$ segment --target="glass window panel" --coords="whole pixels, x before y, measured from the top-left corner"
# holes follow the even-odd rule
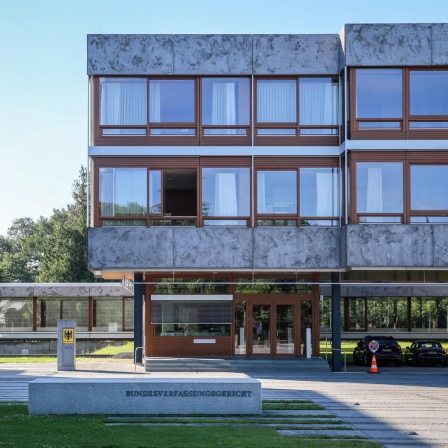
[[[300,168],[300,215],[305,216],[339,216],[339,191],[338,168]]]
[[[297,121],[296,86],[296,80],[257,80],[257,122],[262,123],[293,123]]]
[[[262,277],[256,278],[236,278],[235,292],[238,294],[312,294],[313,290],[312,279],[302,278],[266,278]]]
[[[76,329],[79,331],[88,331],[88,298],[79,298],[75,299],[63,298],[61,301],[61,305],[62,309],[61,318],[76,321]]]
[[[146,125],[147,121],[147,80],[144,78],[100,78],[99,82],[100,98],[100,125]],[[129,130],[118,130],[109,130],[108,133],[121,134],[129,134]]]
[[[217,278],[213,279],[209,278],[175,278],[174,281],[172,277],[170,278],[154,278],[154,294],[230,294],[229,278]]]
[[[410,217],[410,222],[413,223],[448,223],[448,216],[414,216]]]
[[[249,125],[250,121],[249,105],[250,91],[250,83],[248,78],[202,78],[202,124],[207,125]],[[237,129],[222,129],[212,131],[218,131],[223,134],[236,134]]]
[[[337,78],[301,78],[299,81],[299,90],[300,120],[300,125],[337,125],[338,98],[338,82]]]
[[[247,221],[245,220],[204,220],[204,226],[247,226]]]
[[[127,220],[115,219],[113,220],[102,220],[102,226],[106,227],[107,226],[125,226],[123,227],[130,226],[146,226],[146,220]]]
[[[257,226],[296,226],[297,224],[296,220],[284,220],[280,219],[272,220],[267,219],[269,220],[257,220]]]
[[[356,164],[357,174],[356,186],[357,198],[357,213],[399,213],[403,212],[403,164],[400,162],[359,162]]]
[[[37,331],[57,331],[57,320],[61,318],[61,299],[38,299],[37,304],[38,308],[38,312],[40,317],[37,322]]]
[[[112,129],[108,128],[106,129],[102,129],[102,135],[117,135],[122,136],[137,135],[146,135],[146,129]]]
[[[232,301],[215,300],[211,301],[172,301],[152,300],[151,305],[151,322],[156,324],[160,323],[173,324],[232,324]]]
[[[410,71],[410,115],[448,115],[448,71],[425,71],[417,70],[415,71]]]
[[[150,82],[150,94],[149,98],[150,106],[150,123],[193,123],[195,120],[195,84],[194,80],[152,80]]]
[[[420,122],[410,122],[408,126],[412,129],[418,128],[431,129],[448,129],[448,122],[435,122],[424,121]]]
[[[133,330],[134,328],[134,299],[132,298],[124,298],[124,330]]]
[[[162,198],[162,188],[161,179],[162,179],[160,170],[149,170],[149,212],[152,214],[158,214],[162,213],[162,204],[161,206]]]
[[[153,128],[149,131],[151,135],[160,135],[181,136],[192,136],[196,135],[196,130],[194,129],[187,129],[161,128]]]
[[[410,169],[411,177],[411,210],[448,210],[448,186],[447,182],[448,174],[448,165],[411,165]]]
[[[214,338],[215,337],[230,336],[230,330],[231,326],[227,324],[154,324],[154,336],[181,336],[210,337]]]
[[[151,220],[150,222],[150,226],[196,226],[196,222],[195,220],[183,219],[162,219],[158,220]]]
[[[297,214],[297,171],[257,171],[257,213],[262,214]]]
[[[246,129],[204,129],[204,135],[224,135],[222,134],[229,135],[247,135],[247,133]]]
[[[252,305],[253,319],[252,348],[253,354],[270,354],[270,344],[271,334],[270,330],[271,324],[271,305],[257,305]]]
[[[101,216],[134,215],[139,215],[147,213],[147,168],[100,168],[99,200],[101,209]]]
[[[356,118],[402,118],[402,69],[356,69]]]
[[[307,219],[305,220],[301,220],[300,226],[316,226],[331,227],[338,226],[340,225],[339,220],[311,220]]]
[[[250,212],[250,168],[202,168],[202,210],[203,216],[249,216]]]
[[[366,299],[359,299],[349,298],[349,331],[366,330]]]
[[[360,223],[402,223],[402,219],[401,216],[362,216],[358,219]]]
[[[186,169],[165,169],[163,173],[163,212],[164,216],[190,217],[197,215],[197,173],[196,169],[184,168]],[[171,225],[185,225],[173,222]]]
[[[96,298],[93,302],[93,331],[122,331],[123,313],[123,305],[122,298]]]
[[[407,320],[408,313],[407,309],[407,299],[403,298],[381,297],[382,298],[371,297],[367,299],[367,321],[368,327],[367,332],[377,328],[381,328],[400,331],[407,331],[408,327]]]
[[[33,325],[33,299],[11,299],[5,298],[0,300],[0,331],[32,331]]]
[[[298,130],[294,129],[268,129],[262,128],[264,129],[257,129],[257,135],[296,135]]]
[[[41,318],[37,320],[37,331],[57,331],[57,319],[70,319],[76,321],[77,330],[88,331],[88,298],[52,298],[50,299],[38,299],[37,304],[39,317]]]
[[[235,327],[234,325],[235,333],[235,355],[246,355],[246,332],[247,322],[246,301],[235,301]]]
[[[416,297],[411,298],[411,308],[412,330],[425,330],[425,332],[442,332],[446,334],[447,330],[447,322],[448,298]]]
[[[338,135],[338,129],[302,129],[304,128],[300,129],[300,135]]]
[[[401,129],[401,122],[392,122],[386,121],[388,122],[359,122],[359,128],[362,129]]]
[[[307,355],[306,350],[307,350],[306,331],[307,328],[312,328],[312,314],[313,310],[312,301],[305,300],[300,302],[301,311],[301,340],[300,355],[305,356]],[[312,349],[312,343],[311,341],[311,351]]]
[[[294,354],[295,350],[295,334],[294,305],[276,305],[276,342],[277,340],[276,349],[277,354]]]

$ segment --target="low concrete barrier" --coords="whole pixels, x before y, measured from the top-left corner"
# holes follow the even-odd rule
[[[29,414],[261,414],[261,382],[251,378],[241,378],[229,379],[225,378],[181,379],[87,379],[62,378],[40,378],[29,383]]]

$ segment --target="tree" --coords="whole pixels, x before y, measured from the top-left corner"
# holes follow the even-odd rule
[[[10,283],[15,282],[31,282],[35,281],[38,271],[40,260],[43,254],[33,243],[32,238],[38,224],[28,217],[14,220],[12,226],[8,229],[7,238],[3,237],[0,241],[0,271],[1,281]]]
[[[0,282],[86,282],[94,280],[93,276],[87,269],[87,240],[86,217],[87,195],[87,171],[85,167],[81,167],[78,178],[73,182],[72,195],[74,202],[67,205],[67,209],[54,209],[51,218],[42,217],[36,222],[27,217],[14,220],[8,232],[6,237],[0,237]]]
[[[51,218],[40,225],[37,235],[43,246],[45,255],[41,263],[37,280],[41,282],[85,282],[94,281],[94,277],[87,269],[87,235],[86,220],[87,198],[87,171],[85,167],[81,167],[78,178],[73,183],[72,195],[74,202],[68,205],[66,209],[54,210]]]

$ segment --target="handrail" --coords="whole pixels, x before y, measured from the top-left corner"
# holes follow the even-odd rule
[[[142,349],[142,358],[143,356],[143,348],[145,347],[136,347],[134,351],[134,359],[135,373],[136,371],[136,365],[137,367],[136,359],[137,351],[140,349]]]

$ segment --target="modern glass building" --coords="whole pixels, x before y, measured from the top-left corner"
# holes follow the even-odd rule
[[[312,329],[312,355],[317,357],[319,337],[332,337],[336,363],[339,338],[381,331],[416,337],[423,332],[447,334],[448,192],[448,24],[350,24],[334,35],[88,35],[87,46],[90,112],[88,153],[90,190],[88,267],[106,280],[133,280],[135,288],[134,329],[136,346],[144,345],[146,356],[244,356],[297,357],[306,356],[305,329]]]

